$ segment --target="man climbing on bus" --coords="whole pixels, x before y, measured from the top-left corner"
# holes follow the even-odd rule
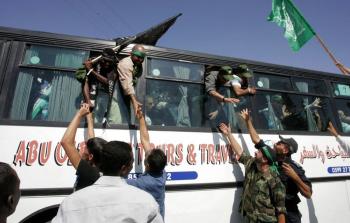
[[[273,222],[284,223],[286,210],[285,205],[285,187],[278,176],[278,172],[276,164],[276,155],[275,151],[265,145],[262,141],[258,143],[254,146],[258,149],[255,153],[255,158],[245,153],[234,137],[231,133],[231,128],[224,123],[220,123],[219,128],[225,138],[229,141],[232,151],[235,153],[237,160],[245,166],[245,178],[243,186],[243,191],[239,209],[239,211],[244,217],[244,222],[252,223],[263,222]],[[241,113],[242,118],[245,120],[247,125],[251,125],[250,117],[247,110],[243,110]]]
[[[299,191],[303,196],[307,198],[311,198],[312,192],[312,188],[310,180],[305,176],[305,172],[301,166],[291,159],[291,155],[296,152],[297,152],[298,146],[297,142],[292,138],[284,138],[280,136],[280,141],[274,144],[273,150],[276,152],[278,164],[278,170],[280,174],[280,178],[285,186],[286,190],[286,197],[285,204],[287,212],[286,217],[286,223],[292,223],[301,222],[301,215],[297,205],[300,201],[298,195]],[[249,117],[248,111],[244,110],[242,113],[242,117],[246,120],[247,127],[252,141],[255,145],[259,145],[269,147],[260,138],[255,129]]]
[[[84,80],[83,85],[83,91],[84,99],[85,103],[89,104],[91,111],[94,107],[95,118],[97,122],[102,122],[107,110],[110,105],[109,101],[113,99],[112,98],[113,90],[117,76],[116,66],[117,60],[114,50],[110,48],[107,48],[103,50],[101,59],[98,60],[97,63],[93,63],[90,59],[84,62],[84,65],[87,71],[87,74]],[[108,117],[110,119],[119,119],[115,122],[121,122],[120,113],[118,118]],[[111,108],[115,110],[119,108],[117,108]]]
[[[246,95],[252,95],[256,93],[256,89],[252,87],[248,87],[248,78],[252,76],[252,71],[244,64],[242,64],[233,69],[229,66],[223,66],[219,68],[219,71],[216,71],[216,67],[207,67],[206,70],[205,85],[206,91],[210,96],[208,100],[207,108],[209,109],[208,114],[212,124],[216,126],[221,122],[234,124],[236,127],[237,119],[234,107],[237,107],[240,101],[239,97]]]
[[[126,101],[127,108],[130,108],[130,103],[131,103],[135,117],[137,116],[137,112],[142,105],[137,99],[136,94],[135,88],[139,77],[141,76],[143,71],[142,64],[146,55],[144,47],[142,45],[136,44],[132,49],[130,56],[122,59],[118,64],[117,68],[121,87],[126,98],[125,103]]]

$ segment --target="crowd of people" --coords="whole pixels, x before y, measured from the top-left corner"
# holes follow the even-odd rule
[[[85,62],[86,77],[82,84],[84,101],[67,128],[62,138],[61,143],[76,172],[77,177],[74,186],[74,192],[63,200],[52,222],[56,223],[71,222],[164,222],[165,214],[165,192],[166,176],[165,167],[167,163],[167,158],[163,150],[156,148],[152,148],[146,122],[157,122],[142,114],[142,104],[137,100],[135,88],[138,79],[142,73],[142,63],[146,54],[142,45],[135,45],[132,49],[131,54],[117,63],[117,59],[113,50],[107,49],[103,50],[102,58],[97,64],[93,64],[91,60]],[[241,96],[256,94],[256,88],[247,86],[248,80],[254,74],[246,65],[240,65],[235,68],[229,66],[217,67],[209,67],[205,82],[206,91],[212,101],[210,105],[208,116],[212,123],[224,136],[237,160],[245,166],[245,177],[239,210],[245,222],[301,222],[301,214],[298,208],[299,199],[298,192],[307,199],[312,197],[312,186],[310,180],[306,177],[304,169],[291,158],[292,154],[298,151],[298,143],[292,138],[284,138],[280,135],[280,140],[271,147],[262,140],[253,126],[249,110],[244,108],[244,103]],[[145,154],[144,165],[144,172],[135,179],[125,179],[133,167],[134,157],[131,146],[127,142],[117,141],[107,141],[94,135],[94,122],[102,120],[103,116],[113,123],[122,123],[132,117],[138,119],[141,144]],[[14,169],[5,163],[0,163],[0,223],[6,222],[6,218],[14,212],[20,197],[20,181]],[[252,142],[256,147],[255,158],[244,151],[231,132],[229,117],[229,112],[235,115],[238,124],[249,132]],[[84,147],[78,151],[75,146],[75,139],[77,130],[83,118],[86,118],[88,138]],[[328,127],[329,132],[341,141],[341,138],[331,122]],[[146,106],[154,107],[152,98],[146,98]],[[128,111],[122,111],[119,103],[126,103]],[[226,103],[234,106],[225,107]]]

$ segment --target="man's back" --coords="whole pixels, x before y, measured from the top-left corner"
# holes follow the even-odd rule
[[[151,195],[135,187],[127,185],[123,179],[119,177],[102,176],[94,185],[85,188],[73,194],[65,199],[62,203],[56,217],[52,222],[54,223],[67,222],[96,222],[100,223],[107,222],[159,222],[163,222],[161,215],[159,213],[159,207]]]

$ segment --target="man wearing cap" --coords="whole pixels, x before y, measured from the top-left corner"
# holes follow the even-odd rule
[[[136,44],[132,49],[130,56],[122,59],[118,64],[117,68],[119,76],[119,80],[124,94],[127,98],[126,103],[128,105],[132,104],[133,110],[134,115],[136,116],[138,110],[141,108],[142,104],[137,100],[136,96],[135,89],[138,79],[142,74],[143,71],[142,64],[146,55],[144,47],[142,45]]]
[[[256,144],[257,151],[255,153],[255,157],[246,154],[231,133],[231,129],[224,122],[219,125],[219,130],[223,133],[224,137],[228,139],[232,150],[236,155],[237,160],[245,166],[245,180],[244,180],[242,196],[239,208],[239,212],[244,216],[244,222],[249,223],[273,222],[284,223],[286,210],[285,205],[285,188],[278,175],[276,164],[276,153],[270,148],[262,144]],[[250,119],[247,110],[243,110],[241,113],[243,120],[244,118],[248,123]]]
[[[301,222],[301,215],[297,206],[300,200],[297,194],[300,192],[305,198],[310,198],[312,194],[312,188],[311,183],[307,177],[305,176],[305,172],[301,166],[291,159],[291,154],[295,153],[298,149],[298,145],[296,141],[292,138],[287,139],[280,136],[280,141],[274,144],[274,151],[276,152],[278,164],[278,170],[280,174],[280,178],[286,188],[286,198],[285,202],[287,213],[286,218],[286,222]],[[247,127],[251,138],[253,143],[260,146],[264,146],[268,147],[260,138],[255,129],[251,121],[248,117],[249,115],[247,110],[244,111],[245,116],[241,116],[246,120]]]
[[[219,68],[219,71],[213,71],[213,69],[207,69],[206,72],[209,73],[205,78],[205,84],[206,92],[211,96],[208,101],[209,113],[209,119],[214,121],[215,126],[222,122],[228,123],[229,121],[227,116],[234,119],[231,122],[235,123],[237,121],[234,118],[234,112],[232,108],[232,104],[236,104],[240,101],[237,97],[255,93],[256,92],[255,88],[247,87],[247,78],[252,76],[252,72],[248,68],[246,65],[240,65],[233,71],[230,66],[223,66]],[[230,87],[233,87],[231,92]],[[228,105],[224,106],[226,102]]]

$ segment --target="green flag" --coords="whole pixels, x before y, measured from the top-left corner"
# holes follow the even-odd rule
[[[298,51],[306,42],[312,38],[316,34],[312,28],[304,18],[299,11],[293,4],[292,0],[272,0],[272,10],[267,20],[277,23],[276,24],[284,29],[284,34],[285,38],[287,38],[289,46],[291,47],[293,51]]]

